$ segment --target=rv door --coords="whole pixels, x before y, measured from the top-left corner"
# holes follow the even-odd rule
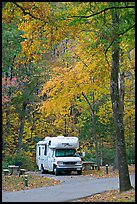
[[[53,170],[54,156],[54,149],[50,149],[49,147],[49,151],[47,156],[48,158],[48,168],[51,172]]]

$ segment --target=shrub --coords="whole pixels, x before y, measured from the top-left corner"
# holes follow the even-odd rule
[[[36,165],[29,156],[27,156],[25,152],[22,150],[18,153],[18,152],[13,155],[7,156],[5,157],[3,162],[2,163],[3,168],[7,168],[9,164],[10,165],[16,165],[22,167],[20,168],[24,168],[28,170],[34,170],[36,169]]]
[[[108,149],[104,148],[102,150],[103,164],[103,165],[108,164],[112,164],[114,161],[114,149],[112,148],[113,149],[106,148]]]

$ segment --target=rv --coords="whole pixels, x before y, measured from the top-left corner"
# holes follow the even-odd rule
[[[76,151],[79,146],[78,138],[76,137],[72,137],[59,136],[55,137],[45,137],[45,139],[41,141],[39,141],[36,145],[36,163],[38,167],[39,170],[43,173],[49,172],[53,172],[56,176],[57,175],[62,172],[67,172],[71,173],[71,171],[77,171],[78,175],[81,175],[82,173],[82,161],[80,157],[77,153]]]

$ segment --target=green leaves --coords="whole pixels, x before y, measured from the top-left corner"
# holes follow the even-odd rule
[[[20,53],[22,48],[20,43],[24,40],[21,36],[24,33],[20,31],[19,32],[16,26],[8,25],[3,23],[2,28],[2,62],[3,74],[7,72],[9,72],[9,68],[14,65],[13,64],[14,58]]]

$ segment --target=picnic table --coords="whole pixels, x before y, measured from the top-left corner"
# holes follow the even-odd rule
[[[10,165],[8,166],[11,171],[11,176],[12,174],[17,175],[18,174],[17,169],[18,171],[19,167],[20,166]]]
[[[4,175],[8,175],[9,173],[9,169],[3,169],[3,171]]]
[[[98,167],[97,166],[95,163],[96,162],[88,161],[83,161],[82,165],[84,170],[91,170],[92,168],[92,170],[96,169],[96,171]]]
[[[90,161],[83,161],[82,165],[84,170],[89,170],[94,169],[95,163]]]

